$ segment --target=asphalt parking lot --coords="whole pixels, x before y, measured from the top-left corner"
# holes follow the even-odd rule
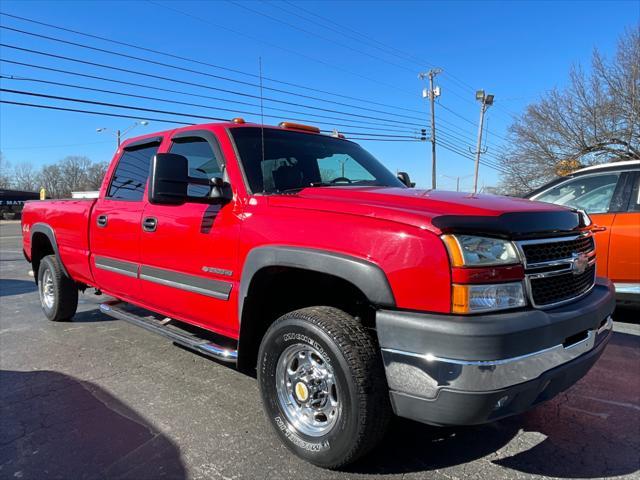
[[[0,479],[150,478],[230,479],[249,478],[408,478],[640,478],[640,312],[628,310],[616,315],[615,335],[601,359],[585,378],[567,392],[526,414],[481,427],[444,429],[397,420],[383,444],[364,460],[342,472],[326,472],[297,459],[279,444],[262,414],[256,380],[219,363],[177,347],[161,337],[101,314],[96,307],[104,298],[89,293],[81,295],[78,313],[72,323],[49,323],[41,313],[36,288],[21,252],[19,223],[0,223]]]

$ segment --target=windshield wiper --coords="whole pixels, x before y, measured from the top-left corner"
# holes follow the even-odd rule
[[[325,187],[336,186],[336,184],[329,182],[312,182],[307,185],[304,185],[292,188],[271,192],[272,194],[276,194],[291,193],[299,191],[306,188]]]

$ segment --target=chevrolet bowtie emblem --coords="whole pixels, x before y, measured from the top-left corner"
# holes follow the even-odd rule
[[[573,253],[571,261],[571,270],[574,275],[579,275],[585,272],[589,264],[589,260],[588,256],[584,253]]]

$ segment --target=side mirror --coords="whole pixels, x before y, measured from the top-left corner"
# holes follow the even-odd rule
[[[152,158],[148,196],[149,202],[154,204],[180,205],[186,202],[189,182],[188,169],[188,162],[187,158],[181,155],[168,153],[161,153],[156,155]]]
[[[181,155],[168,153],[161,153],[154,156],[151,164],[150,181],[148,194],[149,202],[153,204],[176,205],[181,205],[187,202],[202,203],[224,203],[231,200],[233,195],[230,184],[218,176],[210,179],[189,177],[188,158]],[[196,196],[189,196],[189,184],[209,187],[210,191],[209,195],[204,197]]]
[[[409,174],[406,172],[397,172],[397,177],[403,184],[409,188],[411,188],[415,187],[415,183],[411,182]]]

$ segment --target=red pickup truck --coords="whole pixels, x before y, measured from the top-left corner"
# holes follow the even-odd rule
[[[45,316],[54,321],[69,320],[76,311],[79,290],[93,288],[117,299],[100,305],[104,313],[164,335],[173,341],[257,375],[265,411],[281,440],[296,454],[320,466],[336,468],[360,458],[382,438],[391,413],[433,425],[467,425],[488,422],[524,411],[564,390],[580,379],[600,356],[611,335],[614,294],[611,282],[596,276],[593,227],[587,214],[564,207],[520,199],[413,189],[406,174],[394,176],[363,148],[339,135],[323,135],[314,127],[282,122],[278,127],[255,125],[236,119],[228,123],[191,126],[127,140],[116,152],[97,200],[30,201],[23,212],[24,255],[31,262]]]

